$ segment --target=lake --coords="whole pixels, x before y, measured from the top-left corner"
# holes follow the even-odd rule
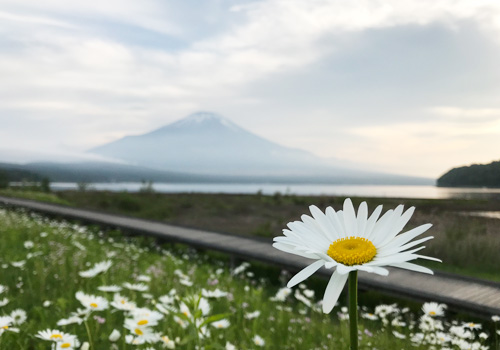
[[[500,199],[500,189],[472,188],[448,188],[419,185],[408,186],[398,185],[351,185],[289,184],[228,184],[186,183],[154,183],[153,188],[155,192],[172,193],[187,193],[191,192],[204,193],[254,194],[260,191],[264,194],[271,195],[277,192],[284,194],[309,195],[350,196],[371,197],[414,198],[443,199],[455,198],[468,199]],[[89,189],[96,190],[121,191],[137,192],[143,187],[143,183],[89,183]],[[55,182],[50,185],[53,190],[77,189],[78,185],[74,183],[67,183]]]

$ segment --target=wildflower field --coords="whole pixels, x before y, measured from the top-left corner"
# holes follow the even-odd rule
[[[323,314],[320,300],[324,297],[304,283],[292,290],[285,287],[287,279],[263,277],[249,262],[230,267],[227,258],[198,252],[178,245],[161,244],[142,237],[127,237],[116,231],[106,231],[62,221],[57,221],[27,212],[0,209],[0,349],[212,349],[216,350],[245,349],[349,349],[348,313],[344,304],[337,305],[331,314]],[[359,335],[361,349],[498,349],[500,317],[481,324],[450,319],[446,314],[446,305],[426,303],[417,311],[391,304],[381,304],[368,308],[361,305]]]

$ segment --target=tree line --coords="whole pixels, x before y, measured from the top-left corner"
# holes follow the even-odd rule
[[[500,161],[495,161],[488,164],[475,164],[468,166],[454,168],[443,175],[437,180],[437,185],[441,187],[495,187],[500,188]]]

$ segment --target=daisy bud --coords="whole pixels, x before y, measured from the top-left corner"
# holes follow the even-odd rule
[[[109,339],[111,342],[115,342],[119,339],[121,335],[119,331],[115,329],[114,329],[111,334],[110,333]]]

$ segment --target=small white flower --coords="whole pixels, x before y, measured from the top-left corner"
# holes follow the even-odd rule
[[[75,296],[82,304],[87,310],[97,311],[101,311],[107,309],[109,305],[108,300],[100,296],[88,295],[80,291],[78,292],[77,292]]]
[[[79,276],[86,278],[91,278],[96,276],[101,273],[105,272],[112,266],[112,262],[109,260],[105,260],[107,261],[100,262],[95,264],[91,269],[84,271],[79,272]]]
[[[70,316],[69,318],[65,319],[60,319],[57,323],[58,326],[65,326],[71,324],[82,324],[84,320],[83,318],[76,316]]]
[[[225,297],[229,294],[226,292],[224,292],[217,288],[213,291],[205,290],[207,289],[202,289],[202,296],[206,297],[207,298],[220,298]]]
[[[392,332],[395,337],[401,339],[405,339],[406,337],[405,335],[394,330]]]
[[[110,335],[109,337],[109,341],[114,342],[115,342],[119,339],[121,335],[119,331],[115,329],[114,329]]]
[[[171,339],[167,336],[160,336],[160,342],[162,343],[163,347],[165,347],[169,349],[175,349],[175,341]]]
[[[27,319],[27,315],[25,311],[21,309],[17,309],[13,311],[12,311],[10,315],[10,316],[13,320],[13,322],[15,325],[19,325],[23,324],[26,320]]]
[[[142,282],[149,282],[151,281],[151,277],[146,275],[141,275],[137,276],[136,280]]]
[[[252,340],[255,345],[262,347],[265,345],[265,342],[263,338],[258,335],[255,335]]]
[[[24,247],[27,249],[32,249],[34,247],[34,243],[33,242],[28,240],[29,241],[25,241],[24,243]]]
[[[146,285],[142,283],[132,284],[128,282],[124,282],[126,283],[123,283],[123,287],[124,287],[130,290],[138,291],[143,292],[148,291],[149,287]]]
[[[244,317],[247,319],[253,319],[259,317],[261,312],[258,310],[257,310],[253,312],[246,313]]]
[[[123,310],[128,311],[135,309],[137,307],[135,303],[128,300],[128,298],[124,297],[117,293],[117,294],[114,295],[113,300],[110,304],[113,307],[119,310]]]
[[[58,342],[62,341],[64,339],[70,338],[71,336],[70,334],[62,332],[58,330],[54,329],[47,329],[43,331],[39,331],[36,336],[37,337],[44,340]]]
[[[429,303],[424,303],[422,307],[422,311],[427,315],[432,317],[443,316],[444,316],[444,310],[448,307],[444,304],[439,304],[435,302],[427,302]]]
[[[226,350],[236,350],[236,347],[232,344],[230,342],[226,342],[225,349]]]
[[[119,292],[123,289],[119,286],[115,285],[110,285],[108,286],[101,286],[97,287],[98,290],[104,292]]]
[[[23,268],[26,262],[27,261],[23,260],[21,261],[13,262],[10,264],[14,267],[19,268]]]
[[[481,329],[483,325],[471,322],[467,322],[469,323],[464,323],[463,322],[462,327],[467,328],[471,329],[469,330]]]
[[[229,327],[230,326],[230,322],[226,319],[224,319],[214,322],[211,323],[212,326],[218,329],[224,329]]]
[[[493,315],[491,318],[493,322],[499,322],[500,320],[500,316],[496,315]]]

